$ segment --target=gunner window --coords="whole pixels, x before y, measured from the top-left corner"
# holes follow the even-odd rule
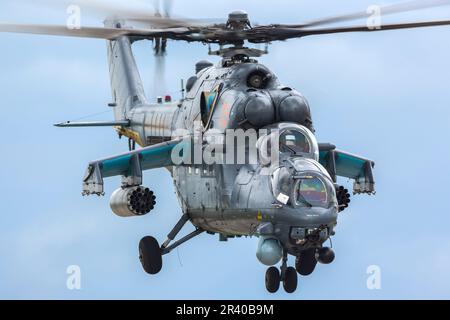
[[[305,203],[305,202],[309,204],[314,203],[323,203],[327,202],[327,193],[325,185],[320,179],[316,177],[311,178],[305,179],[300,180],[297,190],[297,201],[300,205],[300,203]]]

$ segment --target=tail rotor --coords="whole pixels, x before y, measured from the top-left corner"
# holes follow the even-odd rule
[[[154,38],[153,40],[154,46],[153,46],[155,61],[153,81],[153,92],[156,97],[165,95],[165,58],[167,51],[167,38]],[[173,4],[173,0],[152,0],[155,14],[155,17],[162,18],[170,18],[172,11]]]

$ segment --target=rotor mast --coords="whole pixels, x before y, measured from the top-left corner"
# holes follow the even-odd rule
[[[259,57],[265,54],[268,54],[268,46],[267,42],[264,50],[259,49],[255,48],[251,48],[245,47],[245,40],[236,40],[229,43],[221,43],[219,50],[212,50],[210,45],[208,55],[214,55],[219,56],[226,60],[242,61],[247,60],[252,57]],[[237,10],[232,12],[228,15],[228,19],[225,26],[229,30],[238,33],[248,30],[250,30],[253,28],[251,23],[247,12],[242,10]],[[227,47],[226,45],[232,45]]]

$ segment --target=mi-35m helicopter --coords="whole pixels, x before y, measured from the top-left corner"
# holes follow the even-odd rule
[[[271,70],[257,62],[256,58],[269,52],[251,47],[251,44],[262,44],[316,35],[351,32],[366,32],[449,25],[450,20],[355,26],[325,26],[369,17],[365,11],[296,25],[278,24],[253,26],[244,10],[231,12],[226,23],[208,23],[204,21],[172,18],[167,14],[123,14],[119,11],[112,17],[106,19],[104,27],[69,28],[65,26],[0,24],[0,31],[37,34],[107,39],[108,56],[115,120],[104,122],[68,122],[57,125],[61,127],[113,126],[121,136],[129,138],[129,152],[89,163],[83,182],[83,195],[104,195],[104,178],[122,175],[122,185],[111,195],[110,206],[115,214],[125,217],[141,216],[150,212],[156,203],[153,192],[143,186],[142,170],[166,167],[171,173],[183,214],[161,245],[152,237],[144,237],[139,244],[139,257],[145,272],[156,275],[162,268],[162,256],[201,233],[218,234],[223,241],[231,237],[256,236],[260,238],[256,255],[260,262],[269,266],[264,279],[268,292],[277,292],[281,282],[288,293],[297,289],[297,274],[310,275],[318,263],[329,264],[334,260],[334,251],[323,244],[333,235],[339,213],[349,206],[350,195],[347,189],[337,184],[337,176],[354,180],[353,194],[375,194],[374,161],[339,150],[331,143],[317,143],[309,104],[300,93],[282,84]],[[153,104],[147,100],[133,54],[132,44],[142,40],[152,40],[157,55],[164,54],[168,40],[195,42],[218,46],[218,50],[209,52],[222,58],[215,66],[205,60],[196,64],[196,73],[186,83],[184,96],[180,101],[172,102],[169,96]],[[449,1],[412,1],[379,8],[379,13],[385,15],[435,6],[449,5]],[[234,153],[239,146],[244,150],[244,161],[212,162],[195,155],[195,150],[210,151],[210,155],[235,158]],[[176,241],[176,236],[187,222],[191,222],[197,230]],[[230,130],[246,135],[236,144],[229,143],[240,139],[237,135],[230,140],[227,135]],[[295,267],[287,267],[288,255],[296,256]],[[252,146],[256,151],[256,161],[250,161]],[[135,149],[136,143],[143,148]],[[280,269],[274,266],[281,262]]]

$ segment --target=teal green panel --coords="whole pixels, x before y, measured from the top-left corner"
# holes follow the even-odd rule
[[[146,150],[141,153],[142,157],[141,163],[143,171],[144,170],[168,166],[172,165],[171,154],[172,151],[175,146],[175,144],[171,145],[166,145],[158,148]]]
[[[323,166],[327,166],[325,165],[327,164],[326,157],[328,153],[328,151],[320,151],[319,156],[319,161]]]
[[[364,175],[364,165],[366,161],[360,158],[350,155],[343,153],[338,153],[338,157],[336,161],[336,175],[340,176],[352,178],[356,178],[359,176]]]
[[[103,177],[107,177],[121,175],[127,172],[130,163],[131,155],[128,154],[126,155],[121,156],[114,158],[102,161],[102,173]]]
[[[364,166],[367,160],[354,155],[348,154],[343,152],[335,151],[336,155],[336,175],[339,176],[351,178],[353,179],[364,175],[365,166]],[[321,151],[319,157],[319,161],[323,166],[327,167],[327,161],[326,159],[329,151]]]
[[[102,177],[109,177],[130,174],[131,168],[130,163],[133,155],[138,154],[140,157],[141,169],[144,170],[169,166],[173,165],[171,154],[174,147],[181,142],[177,141],[174,141],[166,143],[145,148],[144,148],[136,152],[132,152],[103,160],[99,162],[102,169]]]

